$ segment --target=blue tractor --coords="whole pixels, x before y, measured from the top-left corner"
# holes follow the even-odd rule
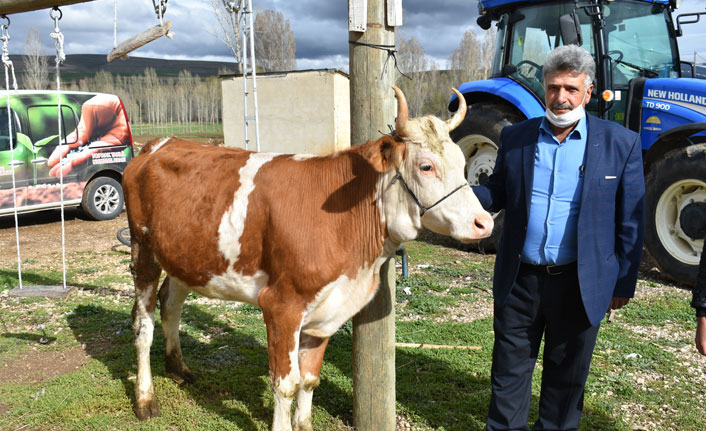
[[[590,52],[597,61],[597,83],[587,111],[599,117],[614,121],[640,134],[646,178],[646,204],[647,210],[646,249],[663,274],[681,283],[693,286],[704,241],[690,237],[683,229],[685,215],[691,223],[699,224],[698,217],[706,218],[706,211],[694,210],[694,203],[706,208],[706,81],[694,65],[680,60],[677,42],[683,24],[696,23],[705,12],[685,14],[676,17],[676,28],[672,20],[677,0],[586,0],[546,1],[479,0],[478,26],[486,30],[494,24],[498,32],[490,79],[464,83],[458,87],[470,107],[463,123],[451,134],[466,156],[467,179],[472,184],[482,184],[492,172],[497,152],[500,132],[503,127],[532,117],[543,116],[545,111],[542,66],[547,55],[554,48],[563,44],[578,44]],[[485,250],[496,249],[503,218],[502,212],[495,215],[497,229],[490,238],[480,244]],[[455,96],[449,102],[449,110],[456,110],[458,102]]]

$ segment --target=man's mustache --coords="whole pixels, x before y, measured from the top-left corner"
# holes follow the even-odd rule
[[[551,110],[573,110],[574,108],[573,104],[567,103],[555,103],[550,106]]]

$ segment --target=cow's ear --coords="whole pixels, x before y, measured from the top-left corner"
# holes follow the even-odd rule
[[[386,172],[399,167],[407,154],[407,148],[404,142],[391,136],[384,136],[372,144],[368,155],[368,159],[377,172]]]

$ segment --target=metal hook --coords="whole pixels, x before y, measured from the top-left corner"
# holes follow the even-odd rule
[[[1,16],[0,14],[0,19],[2,19],[6,20],[6,23],[2,24],[2,27],[6,29],[10,26],[10,19],[6,14],[2,14]]]
[[[55,21],[61,20],[63,16],[63,12],[58,8],[60,7],[54,6],[50,11],[50,17]],[[57,18],[54,13],[55,11],[60,13],[59,14]]]

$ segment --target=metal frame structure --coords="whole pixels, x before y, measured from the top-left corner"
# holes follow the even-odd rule
[[[243,78],[243,90],[244,134],[245,150],[249,149],[250,138],[249,133],[249,122],[254,121],[255,134],[256,151],[260,152],[259,133],[259,124],[256,63],[255,56],[253,15],[252,6],[252,0],[245,0],[231,1],[223,0],[226,11],[230,13],[240,38],[240,68]],[[248,90],[248,76],[251,75],[254,115],[248,115],[248,100],[250,92]],[[248,68],[248,48],[250,51],[250,63]]]

